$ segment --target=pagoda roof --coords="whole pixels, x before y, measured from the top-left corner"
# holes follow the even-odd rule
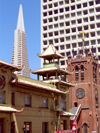
[[[48,59],[46,60],[50,60],[53,59],[53,55],[55,58],[63,58],[65,57],[61,55],[56,49],[53,44],[49,44],[45,51],[41,54],[39,54],[41,55],[37,54],[38,57]]]
[[[21,71],[24,67],[25,66],[19,67],[18,67],[9,63],[8,63],[4,61],[0,60],[0,67],[3,67],[10,70],[15,71]]]
[[[76,87],[77,84],[72,84],[68,82],[63,81],[59,79],[53,79],[49,80],[45,80],[42,82],[51,83],[55,83],[62,84],[66,85],[70,87]]]
[[[0,106],[0,112],[13,113],[19,113],[23,111],[23,108],[20,110],[15,109],[11,107],[5,106]]]
[[[10,81],[10,84],[17,87],[21,87],[25,89],[34,90],[40,92],[48,93],[52,94],[50,93],[55,93],[57,95],[62,95],[63,93],[63,95],[67,93],[62,91],[61,91],[55,88],[54,89],[54,85],[51,85],[43,82],[28,78],[20,76],[16,76],[16,78],[12,78]]]
[[[47,75],[45,74],[49,73],[49,76],[54,76],[56,72],[57,71],[58,71],[58,75],[62,74],[63,75],[70,75],[74,73],[70,72],[69,72],[65,70],[61,69],[58,67],[52,66],[54,67],[46,67],[39,69],[38,69],[34,71],[32,71],[30,70],[32,74]]]

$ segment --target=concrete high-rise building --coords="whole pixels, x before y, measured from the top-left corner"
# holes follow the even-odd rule
[[[11,64],[15,65],[19,67],[23,67],[21,66],[24,65],[24,67],[22,71],[16,72],[16,74],[27,77],[30,77],[29,67],[28,56],[27,52],[26,39],[26,35],[25,31],[24,22],[23,13],[22,6],[20,3],[19,13],[18,18],[17,27],[15,31],[14,46],[13,51]]]
[[[85,48],[88,51],[92,52],[99,57],[99,65],[100,63],[100,0],[41,0],[41,52],[43,52],[50,42],[53,42],[54,45],[59,52],[63,55],[65,55],[65,59],[61,59],[60,62],[60,66],[65,69],[67,66],[67,58],[70,53],[72,55],[73,48],[74,50],[74,56],[80,51],[82,54],[82,34],[79,33],[81,32],[83,28],[87,33],[86,35],[85,33]],[[41,66],[43,63],[44,62],[41,62]]]

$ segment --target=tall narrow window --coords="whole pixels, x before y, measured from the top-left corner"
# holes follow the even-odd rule
[[[65,101],[61,101],[61,103],[60,104],[62,109],[65,110],[66,110],[66,108]]]
[[[15,105],[15,93],[12,93],[12,100],[11,98],[12,105]]]
[[[4,104],[4,91],[0,91],[0,104]]]
[[[43,107],[46,108],[48,107],[48,102],[47,98],[43,98]]]
[[[79,81],[79,69],[77,65],[75,68],[75,81]]]
[[[31,122],[24,122],[24,126],[23,129],[24,133],[31,133]]]
[[[93,80],[96,84],[97,82],[97,64],[93,63]]]
[[[82,64],[81,69],[81,81],[85,80],[84,79],[84,66]]]
[[[25,106],[31,106],[31,96],[29,95],[25,95]]]
[[[96,108],[100,107],[99,106],[98,99],[98,91],[96,87],[95,89],[95,100]]]
[[[84,133],[88,133],[88,126],[85,122],[83,125],[84,131]]]
[[[43,122],[42,125],[42,133],[48,133],[48,122]]]
[[[11,133],[15,133],[15,122],[11,122]]]

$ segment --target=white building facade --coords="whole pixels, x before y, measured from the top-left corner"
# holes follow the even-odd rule
[[[24,67],[22,71],[16,72],[16,74],[26,77],[30,77],[29,65],[28,58],[27,50],[26,39],[26,35],[25,31],[24,22],[23,14],[22,5],[20,5],[18,18],[17,27],[15,31],[14,44],[12,58],[11,64],[15,65],[19,67],[23,67],[21,66],[24,65]]]
[[[85,33],[85,49],[87,49],[87,51],[92,51],[99,59],[99,65],[100,63],[100,0],[41,0],[41,53],[48,46],[50,42],[54,42],[53,43],[58,51],[63,55],[65,55],[65,59],[61,59],[60,62],[60,64],[61,68],[66,69],[67,65],[67,58],[69,54],[73,55],[72,52],[73,48],[74,50],[74,56],[80,51],[82,54],[82,34],[79,33],[81,32],[83,28],[87,33],[86,35]],[[41,66],[43,63],[44,62],[41,62]]]

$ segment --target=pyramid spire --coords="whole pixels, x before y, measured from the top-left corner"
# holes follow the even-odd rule
[[[22,4],[20,4],[19,12],[17,25],[17,29],[25,32],[24,21],[23,15]]]

